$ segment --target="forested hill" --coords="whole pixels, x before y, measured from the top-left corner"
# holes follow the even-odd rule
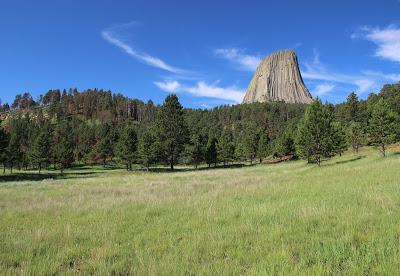
[[[184,163],[197,165],[203,163],[211,164],[260,160],[267,157],[307,157],[310,162],[314,152],[311,148],[306,151],[301,146],[313,142],[313,138],[305,142],[298,138],[307,137],[302,131],[313,124],[326,124],[325,128],[332,132],[326,134],[330,141],[323,141],[322,144],[330,143],[332,147],[321,155],[327,157],[341,152],[350,146],[356,149],[363,145],[383,145],[400,140],[400,132],[397,118],[400,118],[400,84],[384,85],[379,94],[370,94],[367,100],[359,100],[353,91],[344,103],[336,105],[314,101],[312,108],[304,104],[286,104],[281,102],[244,104],[231,106],[221,106],[210,109],[184,109],[176,96],[168,96],[162,106],[154,105],[152,101],[145,102],[108,91],[94,89],[80,92],[75,89],[65,90],[51,90],[35,101],[29,93],[16,96],[11,106],[3,104],[0,111],[2,115],[0,131],[0,162],[4,167],[35,168],[52,164],[62,169],[77,163],[125,164],[129,167],[133,163],[139,163],[147,167],[153,164],[175,164]],[[382,131],[373,127],[382,120],[391,124],[390,130],[380,143],[377,139],[381,133],[386,133],[387,127],[380,126]]]
[[[75,116],[78,118],[86,120],[98,120],[103,122],[122,121],[128,119],[136,121],[149,120],[154,120],[154,115],[155,107],[151,99],[146,103],[137,99],[131,99],[119,93],[114,94],[110,91],[91,89],[80,92],[76,89],[62,90],[50,90],[35,101],[29,93],[17,94],[11,106],[6,103],[1,106],[1,111],[3,115],[11,111],[20,111],[36,113],[40,108],[42,113],[47,117],[61,119],[66,117]]]

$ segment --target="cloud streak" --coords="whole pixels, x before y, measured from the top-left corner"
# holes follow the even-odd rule
[[[321,63],[319,57],[319,53],[314,49],[314,57],[312,63],[305,63],[305,70],[300,71],[304,79],[329,82],[330,83],[340,84],[353,85],[358,87],[359,93],[363,93],[368,92],[368,90],[377,88],[378,78],[370,75],[362,74],[356,75],[348,74],[344,74],[338,73],[328,69],[325,65]],[[315,92],[326,94],[334,89],[333,88],[328,91],[324,91],[329,87],[325,84],[321,84],[315,88]]]
[[[236,69],[242,70],[249,71],[255,71],[261,61],[261,57],[257,56],[243,54],[243,51],[240,50],[235,48],[221,48],[213,50],[216,56],[229,61],[234,64],[240,66]]]
[[[118,35],[118,34],[110,29],[101,32],[102,38],[111,44],[121,49],[127,54],[137,60],[143,63],[153,67],[167,71],[171,73],[180,74],[184,74],[188,73],[188,71],[172,66],[168,64],[159,58],[150,55],[146,53],[140,52],[136,50],[131,46],[127,43],[122,40]]]
[[[157,87],[162,90],[171,93],[188,93],[197,97],[203,97],[219,99],[226,100],[232,103],[241,103],[244,97],[245,93],[243,89],[240,89],[235,86],[224,87],[220,87],[213,84],[207,84],[206,82],[202,81],[197,82],[195,85],[189,86],[184,85],[180,83],[175,80],[169,80],[171,81],[153,82]]]
[[[377,28],[363,27],[360,33],[356,33],[352,35],[352,39],[359,38],[365,39],[374,43],[377,47],[375,52],[375,56],[388,60],[396,62],[400,62],[400,28],[393,25],[387,27],[382,29],[381,28]]]
[[[321,85],[317,85],[313,92],[314,95],[318,96],[322,96],[327,94],[332,91],[335,87],[335,85],[331,84],[319,84]]]

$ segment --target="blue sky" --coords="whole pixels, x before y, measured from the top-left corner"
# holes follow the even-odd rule
[[[150,99],[160,104],[168,93],[176,91],[185,107],[209,107],[240,102],[256,67],[261,58],[276,50],[290,48],[296,51],[305,83],[313,95],[334,103],[342,102],[350,91],[356,91],[361,98],[365,98],[371,92],[378,92],[382,84],[400,81],[400,0],[362,1],[187,1],[111,1],[99,0],[95,1],[57,0],[40,1],[2,0],[0,11],[0,97],[3,102],[11,102],[16,94],[28,91],[35,97],[50,89],[77,88],[81,90],[91,88],[107,89],[146,101]]]

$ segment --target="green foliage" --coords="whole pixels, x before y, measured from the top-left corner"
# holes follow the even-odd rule
[[[138,150],[139,160],[142,165],[147,169],[153,164],[157,161],[157,153],[156,138],[152,129],[147,129],[141,136],[139,141]]]
[[[91,154],[95,155],[94,154],[94,149],[97,142],[96,133],[96,127],[92,125],[87,122],[81,122],[77,127],[75,133],[75,143],[76,145],[74,153],[75,157],[75,160],[79,162],[83,161],[85,163],[91,159]]]
[[[385,84],[381,90],[380,95],[390,106],[390,107],[395,113],[400,114],[400,81],[399,83],[393,84]]]
[[[229,128],[225,128],[222,132],[220,138],[219,137],[218,142],[217,149],[218,159],[226,165],[227,165],[227,163],[232,161],[234,157],[235,149],[232,132]]]
[[[244,136],[243,134],[242,145],[239,147],[243,147],[243,153],[245,158],[250,159],[251,163],[253,162],[257,155],[259,137],[259,133],[260,131],[256,124],[253,122],[248,122],[248,123],[244,130]]]
[[[347,139],[353,150],[358,153],[360,147],[364,145],[366,141],[366,138],[365,129],[362,124],[363,123],[355,122],[351,122],[347,130]]]
[[[346,106],[346,121],[348,122],[355,121],[355,122],[359,121],[360,111],[360,105],[359,100],[355,92],[351,92],[349,96],[348,95],[347,100],[345,104]]]
[[[122,133],[119,138],[117,146],[117,150],[118,156],[126,165],[127,170],[132,170],[132,164],[135,160],[137,156],[137,146],[138,142],[137,135],[134,125],[130,123],[126,125],[122,132]]]
[[[176,95],[169,95],[165,100],[157,115],[155,126],[156,135],[160,153],[162,159],[165,159],[172,169],[177,162],[184,148],[186,141],[187,143],[188,131],[184,118],[183,109]]]
[[[210,136],[208,140],[205,153],[205,160],[209,167],[213,164],[216,166],[218,160],[217,151],[217,140],[214,136]]]
[[[20,165],[23,159],[23,155],[22,146],[24,144],[22,136],[21,129],[19,124],[16,124],[12,130],[10,134],[10,137],[8,146],[6,151],[7,153],[7,162],[10,167],[12,172],[13,167],[17,165],[18,166],[20,167]]]
[[[186,155],[188,159],[188,162],[194,166],[196,168],[202,162],[204,158],[204,154],[205,150],[203,145],[202,138],[199,134],[193,134],[190,138],[189,144],[187,144],[186,149]]]
[[[9,138],[7,134],[3,128],[1,126],[1,120],[0,122],[0,163],[3,164],[4,170],[5,170],[6,163],[7,157],[7,149],[9,142]]]
[[[156,106],[150,101],[146,104],[138,100],[125,97],[121,94],[114,94],[110,91],[93,89],[80,92],[75,89],[63,90],[51,90],[36,101],[27,93],[17,96],[12,109],[4,105],[0,110],[0,118],[6,118],[2,125],[6,133],[7,139],[6,160],[1,160],[6,166],[27,169],[41,167],[37,161],[41,147],[38,138],[44,127],[48,126],[55,130],[67,117],[70,123],[74,154],[73,162],[89,164],[128,164],[128,169],[134,162],[140,162],[146,167],[155,164],[169,163],[172,168],[176,163],[187,161],[196,166],[203,162],[210,165],[218,163],[253,161],[256,157],[261,160],[271,155],[280,157],[300,155],[310,161],[315,161],[341,153],[350,145],[356,150],[362,145],[366,144],[364,132],[368,132],[371,144],[377,145],[376,137],[371,137],[370,119],[374,110],[380,99],[384,99],[397,116],[400,110],[400,84],[384,85],[379,95],[372,94],[365,100],[360,100],[353,91],[344,103],[336,105],[328,104],[323,107],[325,114],[329,114],[329,137],[319,138],[321,145],[316,152],[307,147],[314,143],[307,135],[301,138],[293,133],[294,126],[298,126],[307,105],[278,103],[261,103],[221,106],[211,109],[183,109],[175,95],[168,96],[162,107]],[[120,136],[128,123],[133,123],[140,139],[144,138],[151,148],[142,149],[140,158],[124,157],[120,148]],[[230,142],[222,141],[218,148],[215,141],[210,144],[212,137],[219,138],[228,128],[230,133]],[[49,160],[42,160],[46,163],[58,164],[50,153]],[[149,129],[153,129],[151,135],[142,135]],[[51,144],[48,152],[54,151],[55,145]],[[400,139],[400,132],[397,130],[397,139]],[[120,158],[113,160],[116,153]],[[145,157],[144,152],[148,154],[150,158]]]
[[[73,150],[74,148],[73,135],[73,131],[69,121],[61,121],[56,127],[53,138],[53,157],[55,163],[59,164],[61,173],[63,173],[65,169],[70,167],[74,160],[74,154]]]
[[[333,132],[332,136],[333,150],[333,155],[339,154],[341,155],[344,151],[348,149],[348,146],[346,136],[346,132],[340,122],[333,122]]]
[[[261,164],[262,162],[262,160],[268,156],[269,147],[268,142],[267,136],[266,136],[265,132],[261,130],[259,136],[259,138],[257,150],[257,157],[259,160]]]
[[[342,132],[334,122],[333,114],[329,108],[323,105],[319,99],[316,99],[307,109],[303,119],[302,120],[299,125],[296,142],[296,146],[299,156],[306,159],[310,162],[316,162],[319,166],[322,158],[329,158],[342,151],[343,150],[342,143],[335,140],[339,138],[342,139]]]
[[[286,128],[285,128],[283,132],[275,142],[274,145],[274,156],[282,157],[286,156],[290,156],[295,157],[296,154],[295,143],[296,128],[294,124],[288,124]]]
[[[380,147],[381,155],[385,156],[386,149],[387,145],[395,141],[398,121],[398,117],[391,109],[388,103],[384,99],[380,99],[374,107],[372,113],[369,123],[368,132],[370,144],[376,146]]]
[[[95,154],[96,158],[102,160],[103,166],[106,166],[106,163],[107,159],[112,158],[114,154],[114,145],[113,141],[114,135],[113,131],[110,125],[106,124],[102,125],[101,124],[98,134],[98,141],[95,147]]]
[[[43,166],[49,163],[50,163],[50,159],[49,150],[51,147],[52,132],[49,126],[46,126],[41,129],[40,130],[36,138],[33,143],[31,151],[31,156],[33,163],[37,164],[40,173]]]

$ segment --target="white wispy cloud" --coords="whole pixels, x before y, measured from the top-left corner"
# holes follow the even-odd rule
[[[378,78],[365,74],[358,74],[354,75],[350,74],[344,74],[335,72],[327,68],[327,66],[321,63],[318,51],[314,50],[314,54],[313,63],[304,63],[305,70],[300,71],[304,79],[322,81],[333,83],[337,83],[349,85],[353,85],[358,87],[358,92],[363,93],[367,92],[372,89],[376,89],[378,86]],[[314,91],[317,91],[318,86]],[[324,83],[320,85],[325,85]],[[327,86],[321,86],[326,87]]]
[[[394,74],[392,73],[386,74],[378,71],[366,70],[361,72],[365,75],[389,81],[395,82],[399,82],[400,80],[400,73],[396,74],[395,72]]]
[[[223,87],[218,86],[214,84],[207,84],[206,82],[202,81],[197,82],[195,85],[184,85],[180,83],[175,80],[169,80],[165,81],[158,81],[153,83],[162,90],[171,93],[181,93],[179,92],[189,93],[192,95],[199,97],[203,97],[219,99],[226,100],[232,103],[241,103],[245,94],[244,90],[239,88],[235,86]]]
[[[174,93],[172,92],[177,92],[180,90],[181,86],[181,85],[178,81],[175,80],[171,81],[161,81],[163,82],[157,81],[153,83],[162,90],[167,92]]]
[[[327,94],[332,91],[335,87],[335,85],[331,84],[319,84],[321,85],[317,85],[313,92],[314,95],[318,96],[322,96]]]
[[[359,32],[353,33],[351,37],[354,39],[357,38],[362,38],[370,41],[377,45],[377,48],[375,52],[376,56],[381,58],[396,62],[400,62],[400,27],[393,25],[391,25],[385,28],[379,28],[363,27]]]
[[[159,58],[150,55],[146,53],[137,51],[120,37],[115,29],[111,28],[102,31],[101,34],[103,38],[108,42],[124,51],[125,53],[139,61],[150,66],[164,70],[173,73],[180,74],[184,74],[188,73],[188,71],[172,66],[168,64]]]
[[[261,61],[261,57],[260,56],[256,56],[244,54],[242,50],[235,48],[220,48],[214,50],[214,54],[218,57],[225,59],[233,63],[234,64],[239,66],[238,69],[242,70],[251,71],[255,71]]]

